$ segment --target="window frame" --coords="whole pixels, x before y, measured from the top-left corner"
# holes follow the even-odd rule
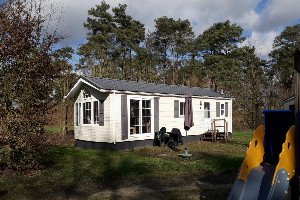
[[[154,133],[154,98],[152,97],[145,97],[139,96],[129,97],[128,95],[127,102],[128,121],[128,136],[134,138],[143,137],[145,136],[150,137],[150,136],[152,137]],[[138,134],[130,134],[130,127],[131,129],[130,120],[130,101],[133,100],[140,100],[139,105],[139,129],[140,133]],[[143,113],[142,101],[144,100],[150,100],[150,104],[151,106],[150,111],[151,109],[150,128],[151,132],[149,133],[142,133],[143,116],[142,111]]]
[[[211,117],[211,105],[210,104],[212,103],[208,102],[204,102],[203,106],[204,112],[204,118],[206,119],[210,119]],[[205,105],[208,104],[208,110],[204,109],[206,108]],[[207,116],[206,114],[207,112]]]
[[[83,115],[82,120],[83,118],[82,123],[84,125],[89,125],[93,124],[93,106],[91,101],[85,101],[87,102],[83,102],[82,105],[82,111]],[[85,118],[87,118],[86,114],[87,116],[89,112],[90,122],[91,123],[85,123],[87,119]],[[87,106],[88,105],[90,106]]]
[[[185,100],[179,100],[179,109],[178,107],[179,111],[179,118],[186,116],[185,115]],[[181,108],[181,104],[183,104],[183,108],[182,106]],[[181,110],[182,111],[183,114],[181,114]],[[183,110],[180,109],[182,108]]]
[[[96,100],[94,100],[93,102],[92,100],[93,108],[93,112],[92,110],[93,116],[93,123],[96,125],[100,125],[100,101]],[[97,108],[95,111],[95,103],[97,103]],[[96,110],[97,114],[96,116],[95,112]],[[95,119],[97,118],[98,120]],[[94,122],[99,122],[97,123]]]
[[[220,117],[225,117],[225,102],[220,102]],[[223,110],[223,115],[222,113]],[[223,109],[222,107],[223,105]]]
[[[85,88],[82,91],[82,96],[81,100],[76,102],[76,111],[75,109],[76,115],[76,126],[100,126],[100,106],[101,100],[95,99],[97,98],[93,98],[89,89]],[[85,104],[90,102],[91,106],[90,110],[91,114],[91,123],[89,124],[84,123],[84,104]],[[95,103],[96,101],[98,106],[97,112],[98,110],[98,123],[95,123],[95,115],[94,111]],[[89,97],[85,97],[84,94],[85,91],[88,91],[89,95],[90,93]]]

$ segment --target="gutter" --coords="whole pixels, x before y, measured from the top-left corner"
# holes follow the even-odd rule
[[[113,118],[113,122],[114,136],[114,144],[116,144],[116,111],[115,106],[116,108],[116,103],[115,98],[116,100],[116,94],[115,96],[116,92],[114,90],[113,93],[113,99],[114,97],[113,104],[113,113],[114,117]]]

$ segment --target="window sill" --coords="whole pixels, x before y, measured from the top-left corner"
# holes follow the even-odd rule
[[[129,135],[129,137],[134,138],[148,137],[153,137],[153,134],[151,133],[146,133],[144,134],[139,134]]]
[[[92,127],[101,126],[98,124],[82,124],[77,126],[88,127]]]

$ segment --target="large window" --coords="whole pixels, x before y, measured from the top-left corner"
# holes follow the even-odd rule
[[[210,118],[210,103],[208,102],[204,102],[204,118]]]
[[[104,126],[104,101],[102,101],[94,100],[91,95],[90,91],[86,88],[83,90],[82,97],[83,97],[82,102],[76,103],[75,106],[75,114],[76,126],[85,125],[97,125]]]
[[[130,99],[130,111],[129,109],[130,117],[130,133],[131,135],[140,134],[151,133],[152,119],[152,101],[151,99],[133,98],[135,99]]]

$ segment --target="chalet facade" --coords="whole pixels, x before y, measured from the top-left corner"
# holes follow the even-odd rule
[[[203,133],[211,129],[211,124],[213,119],[225,119],[228,124],[228,132],[232,132],[232,102],[233,98],[224,94],[216,93],[210,89],[204,88],[147,83],[92,77],[80,77],[76,83],[67,95],[66,98],[74,99],[74,130],[76,145],[83,148],[102,149],[108,149],[112,150],[123,149],[128,149],[141,146],[152,145],[155,132],[159,131],[161,127],[166,127],[168,132],[173,128],[177,128],[184,134],[184,106],[185,96],[189,90],[192,94],[192,98],[194,118],[194,125],[188,132],[188,141],[198,141]]]

